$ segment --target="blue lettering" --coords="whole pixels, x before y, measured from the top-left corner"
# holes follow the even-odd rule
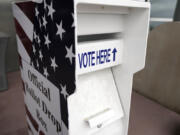
[[[107,54],[107,61],[106,59],[107,63],[110,62],[109,56],[110,58],[110,53],[111,49],[109,47]]]
[[[117,53],[117,49],[115,47],[113,50],[110,48],[108,49],[104,49],[95,51],[85,52],[81,54],[78,54],[78,56],[79,64],[80,68],[85,68],[93,66],[100,64],[102,64],[111,62],[110,56],[113,55],[113,61],[115,61],[116,53]],[[112,55],[111,53],[112,50]]]
[[[100,62],[100,59],[101,55],[100,57],[100,51],[96,51],[96,64],[97,66]]]
[[[113,61],[115,61],[116,57],[117,49],[115,47],[112,52],[113,54]]]
[[[95,57],[94,58],[95,51],[93,51],[92,54],[92,58],[91,65],[94,66],[95,65],[94,61]]]
[[[84,53],[83,56],[83,65],[86,69],[88,62],[88,58],[87,53]],[[85,59],[85,57],[86,57],[86,58]]]
[[[89,63],[88,64],[90,68],[91,62],[91,53],[93,52],[88,52],[89,59],[88,57]]]
[[[82,64],[83,60],[82,57],[82,53],[80,58],[80,54],[78,54],[79,62],[80,68],[82,68]]]
[[[104,50],[101,50],[100,53],[100,64],[103,64],[104,63],[103,56],[104,58],[103,54]]]

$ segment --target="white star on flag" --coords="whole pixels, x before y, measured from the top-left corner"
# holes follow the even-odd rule
[[[48,15],[49,17],[49,14],[52,19],[53,21],[53,14],[55,11],[53,8],[52,2],[50,6],[48,6],[49,11],[48,9]]]
[[[34,65],[32,61],[31,65],[34,69]]]
[[[34,32],[34,39],[37,40],[37,35],[35,31]]]
[[[42,62],[43,57],[42,53],[43,52],[39,51],[40,56],[39,57],[41,60]]]
[[[45,34],[45,46],[46,44],[49,50],[49,44],[52,42],[49,40],[48,33],[47,36]]]
[[[51,57],[51,67],[53,67],[54,71],[56,70],[56,66],[57,68],[58,66],[55,61],[55,57],[52,59]]]
[[[43,18],[43,25],[45,28],[46,29],[47,22],[45,16],[43,16],[42,20]]]
[[[35,9],[35,14],[38,18],[39,12],[37,8],[35,8]]]
[[[39,36],[37,36],[37,40],[38,44],[40,44],[40,40]]]
[[[63,33],[65,33],[65,31],[62,26],[62,21],[61,21],[59,26],[57,23],[57,26],[58,30],[56,34],[59,35],[60,35],[60,39],[62,40]]]
[[[39,17],[39,25],[41,29],[42,26],[41,19]]]
[[[20,45],[24,51],[23,55],[27,58],[29,65],[39,72],[39,76],[43,77],[42,81],[49,82],[49,85],[52,85],[58,92],[54,91],[58,98],[60,98],[57,108],[58,113],[57,117],[64,116],[59,121],[58,129],[62,131],[57,131],[59,134],[68,135],[69,131],[68,124],[69,126],[69,111],[67,103],[67,98],[75,92],[76,84],[75,80],[76,76],[75,72],[76,68],[75,57],[76,57],[75,50],[75,37],[76,33],[75,29],[76,25],[76,21],[73,20],[76,18],[76,14],[74,12],[74,1],[72,0],[68,1],[64,0],[31,0],[34,2],[26,3],[20,3],[14,4],[13,8],[20,14],[14,14],[18,38]],[[48,130],[49,135],[55,133],[56,129],[52,128],[52,130]],[[36,131],[43,134],[47,134],[45,130],[40,131],[40,128]],[[27,38],[28,42],[23,39]],[[22,30],[24,32],[18,32]]]
[[[46,79],[49,75],[47,71],[47,68],[44,68],[44,73],[43,74],[45,75]]]
[[[46,0],[44,0],[44,9],[48,8],[47,7],[47,5]]]
[[[36,50],[34,45],[32,45],[34,55],[36,52]]]
[[[73,22],[73,23],[71,27],[75,27],[74,18],[74,14],[72,12]]]
[[[67,96],[69,96],[69,94],[68,94],[66,88],[66,84],[65,86],[61,85],[61,90],[62,88],[61,93],[64,97],[66,100]]]
[[[72,49],[72,44],[70,48],[66,47],[66,49],[67,53],[65,57],[68,58],[69,58],[70,63],[72,64],[72,60],[75,56]]]
[[[39,63],[37,59],[36,63],[37,61],[37,67],[39,70]]]

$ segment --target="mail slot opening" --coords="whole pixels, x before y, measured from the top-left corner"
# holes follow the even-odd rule
[[[119,32],[117,33],[110,33],[98,34],[86,35],[82,35],[78,36],[78,43],[85,42],[97,41],[108,40],[118,39],[123,38],[123,33]]]

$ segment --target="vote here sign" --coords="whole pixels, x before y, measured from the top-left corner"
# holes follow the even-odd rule
[[[77,74],[81,74],[90,72],[98,70],[105,68],[111,67],[122,63],[123,45],[123,41],[121,40],[106,40],[102,41],[84,42],[78,44],[77,48],[76,59],[76,63]]]

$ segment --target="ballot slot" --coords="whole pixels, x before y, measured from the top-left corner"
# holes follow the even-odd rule
[[[120,32],[116,32],[118,33],[112,33],[98,34],[86,35],[82,35],[78,36],[78,43],[91,41],[106,40],[122,38],[123,34]]]

